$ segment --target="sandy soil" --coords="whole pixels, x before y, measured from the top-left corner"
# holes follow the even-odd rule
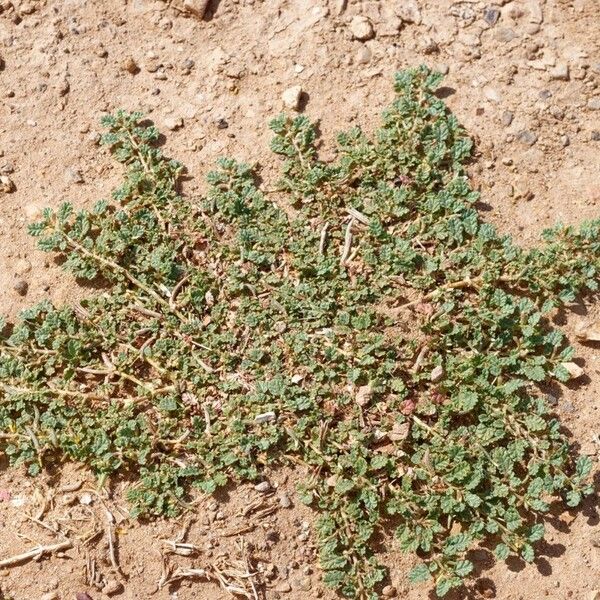
[[[322,125],[324,156],[331,152],[332,133],[353,123],[371,129],[392,96],[391,76],[397,69],[425,62],[448,72],[442,95],[477,142],[478,155],[470,173],[481,192],[484,217],[525,244],[533,243],[543,228],[559,221],[574,223],[600,215],[600,3],[596,0],[459,1],[441,0],[213,0],[202,20],[178,10],[179,3],[145,0],[0,0],[0,174],[9,192],[0,192],[0,312],[12,317],[23,307],[47,297],[59,304],[90,293],[78,287],[27,235],[27,224],[47,205],[55,206],[65,198],[82,206],[109,195],[122,170],[98,145],[99,116],[118,107],[145,111],[167,135],[166,150],[190,168],[184,192],[191,197],[202,193],[204,174],[218,156],[227,155],[262,164],[268,176],[276,164],[269,152],[267,121],[283,108],[282,92],[295,85],[303,87],[302,110]],[[260,573],[266,599],[333,598],[321,585],[310,534],[314,516],[294,499],[294,483],[304,476],[297,470],[270,474],[276,489],[267,495],[245,485],[199,503],[187,520],[138,524],[129,520],[122,496],[124,482],[115,482],[108,497],[97,494],[90,474],[69,464],[34,480],[0,466],[0,560],[63,539],[49,528],[61,527],[75,547],[0,572],[0,598],[19,600],[93,598],[208,600],[232,597],[224,589],[189,572],[207,565]],[[600,546],[596,495],[578,512],[557,512],[535,565],[513,562],[494,565],[486,551],[476,553],[479,579],[453,598],[550,599],[592,600],[600,594]],[[600,425],[600,348],[574,343],[588,375],[582,385],[561,389],[557,412],[585,454],[597,456]],[[428,597],[428,587],[410,588],[406,576],[411,561],[399,555],[387,539],[384,559],[391,568],[389,583],[400,597],[412,600]],[[570,334],[581,320],[600,317],[600,305],[578,306],[564,318],[565,330]],[[189,557],[168,553],[168,542],[181,535],[198,549]],[[356,40],[356,16],[366,17],[373,27],[371,40]],[[188,575],[180,581],[159,587],[160,580],[177,573]]]

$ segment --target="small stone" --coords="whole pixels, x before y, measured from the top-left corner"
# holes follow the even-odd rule
[[[514,116],[513,112],[508,111],[504,111],[502,115],[501,120],[502,125],[506,127],[510,126],[513,120]]]
[[[569,413],[571,414],[575,412],[575,406],[572,402],[568,401],[565,401],[560,403],[560,407],[562,411],[562,412]]]
[[[536,133],[529,130],[521,130],[517,135],[517,139],[522,143],[526,145],[531,146],[537,142],[538,137]]]
[[[203,18],[210,2],[210,0],[184,0],[183,5],[184,9],[201,19]]]
[[[589,592],[586,598],[586,600],[600,600],[600,591],[598,590],[591,590],[593,591]]]
[[[600,141],[600,131],[594,130],[593,130],[590,137],[591,141]]]
[[[396,14],[405,22],[407,23],[419,25],[422,21],[422,15],[418,4],[416,0],[401,0],[398,4],[395,9]]]
[[[79,169],[71,168],[66,171],[66,179],[71,183],[78,184],[82,184],[84,181],[83,175]]]
[[[85,592],[77,592],[75,595],[75,599],[78,600],[93,600],[91,596]]]
[[[312,586],[312,583],[309,577],[302,577],[296,581],[294,585],[295,588],[301,591],[310,591]]]
[[[92,144],[95,145],[99,145],[102,137],[100,133],[95,131],[90,133],[87,137],[87,141]]]
[[[11,193],[15,191],[15,186],[12,180],[6,175],[0,175],[0,192],[7,193]]]
[[[59,600],[59,595],[56,591],[52,591],[42,595],[39,600]]]
[[[352,20],[350,23],[350,30],[355,40],[365,41],[373,38],[375,34],[372,23],[368,18],[363,16],[357,15]]]
[[[500,16],[500,11],[496,8],[492,7],[488,7],[484,9],[483,16],[484,20],[491,26],[494,26],[497,22]]]
[[[358,64],[366,64],[371,60],[372,54],[370,50],[367,46],[363,45],[359,50],[357,54],[356,60]]]
[[[569,361],[570,362],[566,362],[560,363],[560,366],[564,368],[568,373],[571,379],[576,379],[584,375],[585,373],[584,369],[577,364],[573,362]]]
[[[3,175],[8,175],[13,173],[14,171],[14,166],[10,163],[9,162],[2,164],[0,167],[0,174]]]
[[[184,73],[185,74],[189,74],[195,65],[195,62],[191,59],[187,58],[189,59],[184,60],[182,64],[182,69]]]
[[[103,593],[109,596],[113,595],[118,594],[123,591],[123,585],[119,581],[115,580],[108,580],[106,584],[102,589]]]
[[[18,276],[22,276],[30,272],[32,268],[30,261],[26,259],[19,259],[15,264],[14,271]]]
[[[366,406],[371,400],[373,396],[373,391],[370,385],[360,386],[356,394],[356,401],[359,406]]]
[[[300,102],[302,94],[302,87],[297,85],[289,88],[284,91],[281,97],[286,107],[293,110],[299,110]]]
[[[564,147],[566,147],[570,145],[570,139],[568,135],[561,135],[560,138],[561,145]]]
[[[168,117],[164,120],[164,124],[169,130],[174,131],[181,128],[184,125],[183,120],[181,117]]]
[[[289,496],[285,493],[281,495],[279,499],[279,503],[280,507],[286,509],[291,507],[292,503],[289,497]]]
[[[216,125],[217,129],[226,129],[230,126],[229,125],[226,119],[222,118],[220,118],[216,121]]]
[[[162,65],[161,64],[158,60],[154,59],[150,59],[144,62],[144,68],[147,72],[152,73],[156,73],[160,67]]]
[[[485,87],[483,91],[485,96],[489,101],[498,103],[502,101],[502,97],[500,93],[497,89],[489,87]]]
[[[270,482],[265,480],[259,483],[254,486],[255,490],[261,493],[266,493],[270,491],[271,491],[272,487],[270,483]]]
[[[292,588],[289,582],[283,582],[279,584],[274,588],[275,593],[276,592],[281,593],[288,593],[292,591]]]
[[[92,504],[93,502],[93,498],[91,494],[89,493],[83,493],[79,498],[79,503],[82,505],[88,506]]]
[[[19,280],[14,284],[13,288],[20,296],[24,296],[28,293],[29,286],[27,282],[23,280]]]
[[[498,41],[504,43],[509,43],[518,36],[513,29],[509,28],[501,28],[496,32],[495,36]]]
[[[587,103],[587,108],[591,109],[592,110],[600,110],[600,96],[596,96],[596,97],[589,99]]]
[[[410,430],[410,426],[408,422],[400,423],[395,422],[393,426],[391,431],[388,435],[389,439],[394,442],[397,441],[401,441],[405,440],[408,436]]]
[[[133,58],[134,57],[127,57],[122,63],[122,69],[131,74],[135,74],[139,72],[139,67],[137,63]]]
[[[430,378],[431,382],[436,383],[440,381],[443,378],[444,374],[444,370],[442,366],[438,365],[432,370],[430,374]]]
[[[258,424],[274,421],[276,418],[276,413],[271,411],[269,412],[263,413],[256,415],[254,419],[255,423],[260,423]]]
[[[382,595],[386,598],[392,598],[396,597],[397,593],[397,591],[395,587],[391,585],[388,585],[384,587],[382,591]]]
[[[541,100],[545,101],[552,97],[552,92],[548,90],[541,90],[538,94],[538,95]]]
[[[536,0],[530,0],[528,5],[529,13],[529,22],[535,24],[541,24],[543,21],[543,12],[540,3]]]
[[[549,71],[549,75],[551,80],[565,81],[569,81],[569,67],[567,63],[559,63]]]

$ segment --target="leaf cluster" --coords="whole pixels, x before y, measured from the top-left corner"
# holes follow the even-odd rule
[[[396,97],[373,136],[355,128],[338,136],[338,158],[333,164],[319,161],[316,129],[305,116],[274,119],[272,150],[284,160],[277,195],[262,191],[253,167],[225,158],[209,176],[206,197],[189,200],[177,191],[182,165],[165,157],[156,145],[159,133],[138,114],[119,112],[103,120],[108,131],[102,139],[127,170],[111,201],[77,212],[67,202],[30,227],[42,249],[60,254],[66,268],[82,279],[104,279],[105,290],[74,307],[54,307],[47,301],[24,311],[14,327],[5,327],[0,343],[0,451],[35,475],[47,461],[74,460],[89,464],[103,480],[114,474],[129,474],[137,480],[128,493],[135,515],[174,515],[184,509],[192,487],[208,494],[232,481],[256,480],[266,466],[301,460],[313,474],[299,488],[300,498],[320,512],[316,533],[324,581],[349,598],[374,599],[386,573],[373,552],[375,536],[393,519],[398,547],[421,557],[410,578],[416,582],[432,579],[441,597],[473,571],[467,552],[480,542],[494,543],[498,560],[515,554],[531,562],[544,532],[544,515],[557,497],[574,507],[590,490],[591,459],[575,456],[539,385],[552,380],[565,381],[573,351],[551,321],[553,311],[580,295],[597,291],[600,265],[600,221],[548,230],[540,247],[526,251],[479,218],[465,169],[473,144],[435,92],[441,77],[422,66],[399,73],[395,81]]]

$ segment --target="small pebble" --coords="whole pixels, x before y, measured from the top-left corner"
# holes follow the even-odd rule
[[[558,63],[555,67],[550,70],[549,75],[551,80],[568,81],[569,79],[569,67],[567,63]]]
[[[123,585],[119,581],[115,580],[108,580],[106,584],[102,589],[103,593],[109,596],[117,594],[123,591]]]
[[[16,261],[14,268],[16,275],[22,276],[30,272],[32,268],[31,262],[26,259],[20,259]]]
[[[561,137],[560,135],[560,140],[563,147],[566,147],[570,145],[570,139],[568,135],[562,135]]]
[[[593,141],[600,141],[600,131],[594,130],[591,133],[590,139]]]
[[[500,16],[500,11],[496,8],[492,7],[484,8],[483,16],[484,20],[491,26],[494,26],[497,22]]]
[[[169,130],[174,131],[181,128],[184,125],[183,120],[181,117],[168,117],[164,120],[164,124]]]
[[[303,577],[297,580],[296,581],[294,587],[299,590],[302,591],[310,591],[312,586],[312,583],[309,577]]]
[[[437,383],[438,382],[443,378],[444,374],[444,370],[442,366],[438,365],[432,370],[430,375],[430,379],[433,383]]]
[[[82,505],[91,505],[93,501],[93,496],[89,493],[83,493],[79,498],[79,503]]]
[[[270,491],[271,489],[271,483],[265,480],[259,483],[254,486],[255,490],[262,493],[266,493]]]
[[[93,600],[91,596],[85,592],[77,592],[75,595],[75,599],[78,600]]]
[[[484,95],[487,100],[498,103],[502,101],[502,97],[500,93],[497,89],[489,87],[485,87],[487,88],[484,88]]]
[[[84,181],[83,175],[79,169],[71,168],[66,171],[66,179],[71,183],[78,184],[82,184]]]
[[[395,587],[391,585],[388,585],[384,587],[382,591],[382,595],[386,598],[392,598],[396,597],[397,593],[397,591]]]
[[[216,125],[217,129],[227,129],[229,126],[228,122],[223,118],[219,118],[216,122]]]
[[[289,497],[286,493],[284,493],[280,496],[279,501],[280,507],[286,509],[291,507],[292,503]]]
[[[512,112],[508,111],[504,111],[502,115],[501,120],[502,125],[506,127],[510,126],[514,118],[514,114]]]
[[[262,413],[258,415],[255,416],[254,421],[257,423],[264,423],[273,421],[277,418],[275,412],[269,411],[271,412]]]
[[[402,2],[398,2],[395,11],[397,15],[403,22],[418,25],[422,23],[422,15],[417,0],[403,0]]]
[[[367,18],[363,16],[357,15],[352,20],[350,23],[350,30],[352,34],[355,39],[361,41],[365,41],[373,38],[375,34],[371,21]]]
[[[123,61],[122,66],[123,70],[131,74],[135,74],[139,72],[139,67],[137,63],[133,58],[134,57],[128,57]]]
[[[191,59],[187,58],[189,59],[184,60],[182,64],[182,69],[184,74],[189,74],[195,65],[195,62]]]
[[[283,101],[285,106],[290,109],[297,111],[299,108],[302,94],[302,90],[301,86],[294,86],[289,88],[284,91],[281,97]]]
[[[210,0],[184,0],[183,5],[184,9],[185,9],[193,14],[198,18],[202,19],[208,7]]]
[[[600,96],[596,96],[596,97],[589,99],[587,103],[587,107],[592,110],[600,110]]]
[[[0,175],[0,192],[7,193],[11,193],[15,191],[15,186],[12,180],[8,176],[4,175]]]
[[[281,593],[288,593],[292,590],[291,586],[289,582],[283,582],[279,584],[274,588],[275,593],[276,592]]]
[[[537,134],[529,130],[523,130],[518,133],[517,138],[520,142],[526,145],[531,146],[536,143],[538,138]]]
[[[20,296],[24,296],[28,293],[29,286],[27,282],[23,280],[19,280],[14,284],[13,288]]]
[[[373,396],[373,389],[369,384],[364,386],[360,386],[356,394],[356,401],[359,406],[366,406],[371,400]]]
[[[372,54],[370,50],[367,46],[363,45],[359,50],[357,54],[356,60],[358,64],[366,64],[371,60]]]

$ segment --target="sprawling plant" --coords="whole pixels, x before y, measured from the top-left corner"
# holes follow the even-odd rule
[[[274,119],[272,150],[283,157],[283,174],[276,193],[261,191],[252,167],[225,158],[209,176],[207,197],[192,202],[177,192],[182,166],[154,147],[159,133],[138,114],[119,112],[104,119],[104,142],[127,168],[124,182],[109,201],[78,213],[67,203],[30,227],[43,250],[57,252],[76,277],[105,282],[104,291],[73,307],[56,308],[47,301],[24,311],[14,327],[5,326],[0,349],[0,448],[14,465],[27,464],[31,474],[60,457],[89,464],[103,480],[113,473],[127,473],[137,481],[128,494],[136,515],[177,514],[192,486],[208,494],[231,481],[257,480],[266,465],[301,461],[313,474],[299,487],[300,498],[320,512],[316,532],[324,581],[349,598],[374,599],[386,572],[373,555],[374,535],[393,521],[399,547],[423,559],[410,576],[416,581],[433,578],[439,596],[459,585],[474,568],[466,553],[481,540],[493,544],[499,560],[515,554],[530,562],[544,533],[543,515],[558,496],[574,507],[589,490],[590,458],[574,456],[539,384],[570,378],[572,350],[550,320],[556,308],[598,288],[600,264],[600,221],[546,231],[542,247],[525,251],[479,218],[464,169],[473,145],[434,91],[441,78],[423,67],[397,74],[396,98],[372,138],[356,128],[340,135],[337,162],[320,162],[315,147],[315,127],[304,117]]]

